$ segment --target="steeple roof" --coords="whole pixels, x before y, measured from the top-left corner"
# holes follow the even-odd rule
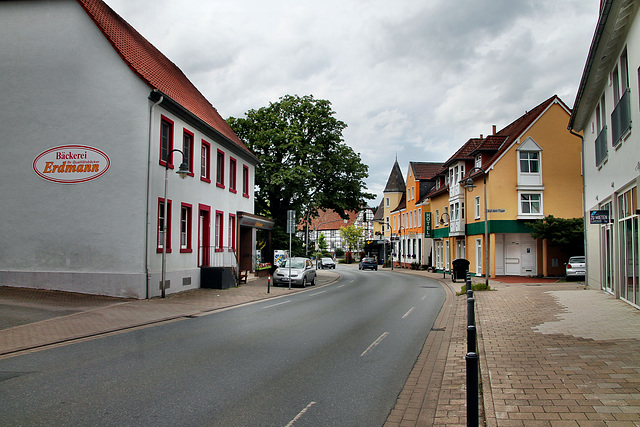
[[[396,158],[393,166],[385,188],[383,193],[390,193],[399,192],[404,193],[406,186],[400,167]]]

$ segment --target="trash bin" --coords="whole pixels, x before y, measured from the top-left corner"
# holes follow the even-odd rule
[[[464,281],[466,279],[466,275],[469,269],[470,262],[466,259],[456,259],[452,261],[453,266],[452,273],[452,279],[455,284],[456,279],[460,279]]]

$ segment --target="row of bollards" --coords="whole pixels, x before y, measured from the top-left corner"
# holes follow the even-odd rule
[[[468,317],[467,328],[467,353],[465,357],[466,362],[467,400],[467,426],[479,426],[479,409],[478,405],[479,399],[479,379],[477,345],[476,337],[475,312],[473,293],[471,286],[470,271],[466,272],[467,313]]]

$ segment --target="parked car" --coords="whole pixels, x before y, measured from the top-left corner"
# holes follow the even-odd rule
[[[359,264],[359,269],[361,270],[370,269],[378,271],[378,266],[377,262],[374,258],[368,257],[364,257],[366,258],[362,258]]]
[[[586,273],[586,260],[584,256],[574,256],[576,257],[571,257],[566,265],[566,280],[568,281],[574,278],[584,278]]]
[[[316,283],[316,269],[311,259],[300,257],[293,257],[285,260],[285,261],[274,273],[274,286],[291,284],[304,287],[308,284],[314,286]]]
[[[334,269],[336,268],[336,264],[334,260],[330,258],[321,258],[320,263],[321,268],[324,269]]]

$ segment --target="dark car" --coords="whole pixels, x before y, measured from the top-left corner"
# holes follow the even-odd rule
[[[323,269],[334,269],[336,268],[336,264],[333,259],[326,257],[328,258],[321,258],[320,263],[320,267]]]
[[[378,266],[377,262],[374,258],[366,257],[361,260],[359,264],[359,269],[362,270],[369,269],[374,270],[378,270]]]

